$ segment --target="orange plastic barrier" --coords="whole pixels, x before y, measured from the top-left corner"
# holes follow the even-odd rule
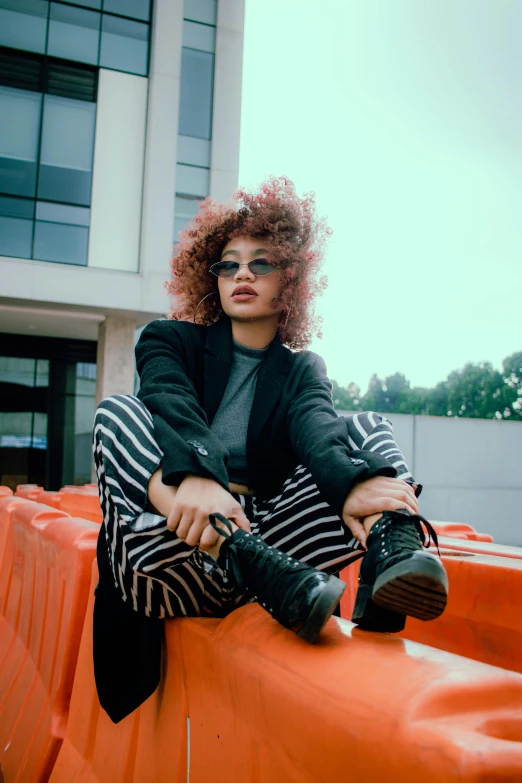
[[[62,496],[60,508],[73,516],[77,516],[101,524],[103,520],[99,500],[97,489],[90,487],[87,489],[79,488],[74,488],[62,489],[59,494]]]
[[[39,485],[33,484],[21,484],[17,486],[14,494],[18,497],[34,500],[36,493],[43,489]]]
[[[28,502],[26,499],[15,497],[11,495],[2,495],[0,498],[0,574],[4,571],[2,566],[5,544],[11,520],[11,515],[13,511],[19,504],[23,504]],[[2,600],[2,594],[0,591],[0,601]],[[1,582],[0,580],[0,589],[1,591]]]
[[[61,509],[63,494],[60,492],[55,492],[44,490],[42,489],[34,493],[34,497],[33,498],[36,502],[45,504],[58,509]]]
[[[98,526],[89,521],[69,518],[65,513],[30,501],[19,501],[10,512],[11,518],[7,532],[0,582],[0,765],[6,783],[47,783],[65,732],[71,692],[90,585],[91,566],[95,553]]]
[[[520,782],[522,778],[522,676],[472,661],[399,638],[362,632],[346,621],[331,620],[318,645],[310,646],[280,626],[256,605],[245,606],[223,620],[187,619],[166,622],[166,672],[161,688],[137,711],[115,726],[101,710],[95,694],[92,667],[92,594],[81,644],[66,734],[49,783],[169,783],[188,780],[192,783],[322,783],[351,780],[445,783],[456,781]]]
[[[520,547],[499,544],[491,542],[468,540],[457,540],[452,538],[440,536],[439,539],[439,545],[441,550],[446,549],[496,556],[506,557],[518,559],[522,559],[522,548]]]
[[[463,523],[441,522],[436,522],[431,523],[435,530],[437,535],[477,541],[492,542],[493,539],[491,535],[477,532],[472,526]]]
[[[66,511],[69,515],[86,519],[101,524],[102,518],[97,489],[97,485],[89,484],[83,487],[67,486],[57,492],[47,491],[39,487],[33,488],[24,487],[19,492],[17,487],[17,496],[26,497],[37,502],[46,504],[55,508]]]
[[[8,495],[9,496],[13,495],[13,491],[9,487],[2,485],[0,485],[0,496]]]
[[[522,559],[513,557],[508,558],[454,550],[444,550],[441,555],[449,576],[449,595],[447,608],[441,617],[431,622],[423,622],[409,617],[401,636],[479,661],[522,673]],[[349,619],[352,614],[360,564],[360,560],[340,573],[349,586],[341,600],[341,615]],[[468,546],[475,542],[465,542]],[[482,548],[488,544],[481,543]]]

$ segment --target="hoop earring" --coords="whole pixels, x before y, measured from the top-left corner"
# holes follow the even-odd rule
[[[193,322],[196,323],[196,315],[199,308],[204,301],[205,301],[209,296],[220,293],[217,291],[213,291],[208,294],[202,298],[196,307],[195,312],[194,310]],[[221,308],[216,319],[217,322],[217,320],[223,311]]]
[[[282,328],[284,329],[282,330],[286,329],[288,322],[291,309],[290,306],[287,311],[286,318]]]

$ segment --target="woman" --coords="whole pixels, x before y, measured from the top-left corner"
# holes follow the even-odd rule
[[[221,616],[254,599],[283,625],[313,643],[338,604],[345,585],[334,575],[364,553],[353,621],[363,629],[394,632],[403,629],[406,614],[430,620],[444,611],[448,579],[439,560],[424,550],[425,536],[418,511],[416,487],[392,435],[390,423],[373,412],[344,418],[335,414],[324,361],[305,349],[319,324],[313,313],[314,298],[326,285],[318,276],[328,229],[316,218],[313,197],[298,199],[292,183],[283,178],[267,181],[257,193],[237,192],[234,206],[205,201],[193,223],[179,237],[169,287],[175,301],[170,319],[152,322],[143,331],[135,352],[141,383],[139,395],[104,399],[97,412],[94,431],[94,452],[104,519],[99,544],[100,581],[95,618],[95,663],[100,700],[119,718],[108,691],[114,692],[114,671],[105,670],[98,652],[109,642],[99,642],[108,629],[114,634],[114,615],[125,601],[127,626],[142,623],[137,639],[157,639],[140,657],[154,660],[152,667],[141,667],[149,681],[132,702],[150,694],[159,680],[157,619],[190,615]]]

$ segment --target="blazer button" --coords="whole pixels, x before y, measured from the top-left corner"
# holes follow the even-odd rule
[[[202,455],[203,456],[208,456],[208,452],[205,448],[201,447],[198,448],[198,453]]]

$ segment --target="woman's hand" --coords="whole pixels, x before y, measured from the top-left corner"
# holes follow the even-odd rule
[[[217,512],[234,521],[237,526],[250,532],[250,524],[241,507],[240,503],[226,490],[214,480],[188,474],[178,487],[170,513],[167,519],[167,527],[190,546],[196,546],[200,543],[200,548],[205,549],[214,546],[220,535],[209,525],[209,514]]]
[[[418,513],[418,504],[413,488],[406,482],[401,479],[377,476],[356,484],[346,497],[342,512],[342,519],[357,540],[365,546],[367,535],[361,520],[371,515],[381,513],[387,510],[396,510],[400,508],[406,508],[413,514]]]

